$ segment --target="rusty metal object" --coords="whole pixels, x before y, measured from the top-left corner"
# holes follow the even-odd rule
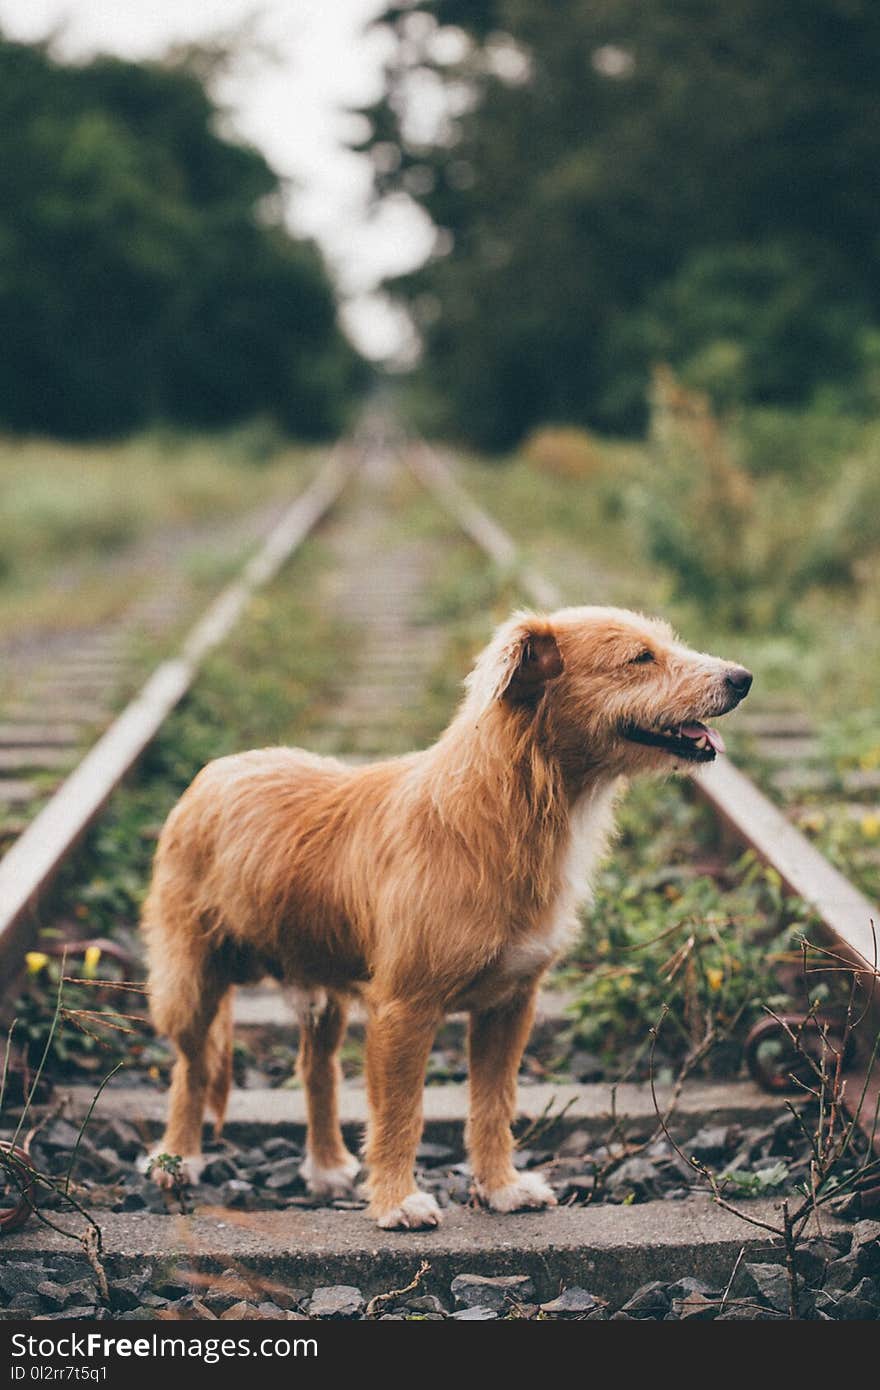
[[[44,955],[55,958],[84,956],[89,949],[96,948],[105,956],[129,968],[136,968],[139,963],[131,951],[106,937],[43,944],[40,948]]]
[[[842,1067],[848,1068],[855,1059],[856,1043],[852,1030],[847,1030],[845,1023],[827,1016],[808,1014],[788,1014],[762,1019],[752,1027],[745,1042],[745,1059],[750,1074],[756,1083],[769,1093],[801,1092],[801,1087],[797,1083],[807,1084],[815,1075],[813,1064],[819,1061],[822,1049],[826,1047],[843,1051]],[[777,1044],[775,1055],[768,1056],[768,1044]]]
[[[28,1063],[26,1051],[11,1045],[8,1057],[2,1064],[6,1071],[6,1082],[4,1092],[4,1101],[15,1106],[29,1102],[44,1103],[51,1096],[53,1088],[51,1081],[44,1075],[37,1077]]]
[[[23,1145],[15,1145],[7,1141],[0,1141],[0,1153],[4,1153],[17,1162],[13,1165],[2,1165],[8,1173],[12,1167],[18,1173],[18,1163],[24,1167],[25,1172],[21,1174],[22,1180],[18,1201],[12,1206],[0,1209],[0,1235],[7,1234],[22,1228],[30,1218],[35,1208],[34,1181],[27,1141]]]

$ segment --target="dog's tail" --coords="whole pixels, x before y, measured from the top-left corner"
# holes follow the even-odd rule
[[[222,1131],[232,1079],[233,1033],[233,1007],[235,991],[231,986],[223,996],[208,1034],[206,1046],[206,1059],[208,1075],[207,1104],[214,1116],[214,1136],[219,1138]]]

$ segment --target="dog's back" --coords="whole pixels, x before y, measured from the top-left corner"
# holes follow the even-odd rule
[[[307,985],[354,982],[365,977],[362,944],[356,939],[337,872],[350,836],[347,808],[356,800],[363,771],[298,749],[266,748],[215,760],[203,769],[171,812],[159,838],[151,887],[142,918],[149,948],[153,1014],[164,1031],[168,1009],[178,1014],[181,984],[186,979],[190,996],[206,970],[226,975],[230,984],[269,973]],[[166,992],[162,984],[169,974],[175,978]],[[336,841],[339,855],[327,851]]]

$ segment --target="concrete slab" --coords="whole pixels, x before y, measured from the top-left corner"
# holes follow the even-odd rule
[[[11,700],[0,706],[4,720],[16,721],[20,719],[31,721],[41,720],[57,720],[88,726],[102,723],[107,718],[107,705],[103,702],[64,698],[49,698],[45,695],[34,695],[27,699]]]
[[[611,1088],[606,1084],[544,1084],[520,1084],[518,1095],[518,1119],[523,1126],[547,1116],[557,1116],[553,1138],[581,1129],[600,1140],[608,1134],[612,1107]],[[750,1083],[693,1083],[682,1090],[673,1127],[678,1134],[692,1132],[704,1124],[758,1124],[773,1121],[783,1110],[781,1101]],[[306,1119],[304,1093],[299,1088],[232,1090],[224,1133],[239,1142],[277,1129],[289,1135],[304,1134]],[[163,1127],[168,1102],[164,1091],[111,1084],[101,1093],[94,1117],[121,1117],[137,1125],[150,1136]],[[425,1135],[432,1141],[461,1146],[469,1092],[466,1083],[445,1083],[424,1088]],[[627,1083],[617,1087],[616,1116],[635,1133],[651,1133],[655,1123],[654,1105],[648,1085]],[[344,1127],[356,1140],[367,1118],[366,1097],[362,1082],[345,1082],[340,1091],[340,1116]],[[94,1088],[76,1085],[68,1090],[75,1116],[84,1116],[92,1102]],[[659,1105],[668,1103],[669,1088],[657,1087]]]
[[[772,712],[759,711],[753,712],[748,711],[738,712],[735,717],[735,727],[738,732],[743,732],[757,738],[767,737],[785,739],[811,736],[815,731],[815,723],[809,716],[799,711],[785,709]]]
[[[81,738],[81,729],[76,723],[23,723],[9,722],[0,724],[0,748],[11,748],[35,746],[48,747],[66,747],[75,746]]]
[[[10,778],[0,778],[0,807],[25,805],[35,800],[38,795],[38,790],[34,783],[25,780]]]
[[[63,769],[69,766],[75,754],[73,750],[60,747],[28,746],[17,746],[12,748],[0,748],[0,774],[45,770],[54,771]]]
[[[107,1262],[114,1273],[123,1274],[151,1265],[155,1273],[177,1270],[222,1270],[231,1266],[300,1288],[340,1283],[356,1285],[368,1296],[408,1283],[424,1259],[430,1262],[424,1289],[448,1296],[449,1284],[458,1273],[531,1275],[543,1300],[555,1296],[561,1283],[580,1285],[618,1305],[646,1281],[693,1276],[723,1289],[744,1245],[753,1257],[772,1250],[771,1238],[700,1196],[673,1203],[552,1209],[544,1212],[501,1215],[457,1207],[448,1209],[440,1229],[426,1232],[380,1232],[362,1212],[300,1209],[246,1213],[227,1211],[163,1217],[141,1213],[104,1215],[100,1222]],[[49,1251],[70,1254],[71,1239],[34,1224],[3,1237],[3,1256],[10,1261]],[[779,1221],[776,1205],[763,1200],[742,1203],[744,1211],[760,1220]],[[83,1222],[65,1218],[65,1225],[78,1232]],[[836,1228],[833,1218],[823,1218],[824,1233]]]
[[[815,737],[792,734],[780,737],[763,736],[755,740],[754,747],[757,757],[769,761],[785,763],[816,763],[823,757],[822,746]]]
[[[236,1028],[276,1028],[289,1033],[297,1028],[296,1018],[283,989],[275,985],[266,985],[236,990],[234,1014]],[[567,1009],[573,998],[572,991],[545,989],[539,995],[536,1026],[551,1022],[562,1025],[570,1021]],[[364,1010],[357,1004],[353,1004],[350,1016],[350,1029],[363,1032]],[[462,1023],[466,1015],[452,1015]]]

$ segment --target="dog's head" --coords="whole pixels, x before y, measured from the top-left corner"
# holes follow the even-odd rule
[[[468,679],[469,701],[475,712],[497,705],[519,722],[530,721],[562,760],[583,768],[601,766],[616,774],[711,761],[725,748],[721,736],[704,722],[731,711],[748,693],[753,677],[742,666],[686,648],[665,622],[616,608],[580,607],[561,610],[547,617],[520,612],[499,628]]]

